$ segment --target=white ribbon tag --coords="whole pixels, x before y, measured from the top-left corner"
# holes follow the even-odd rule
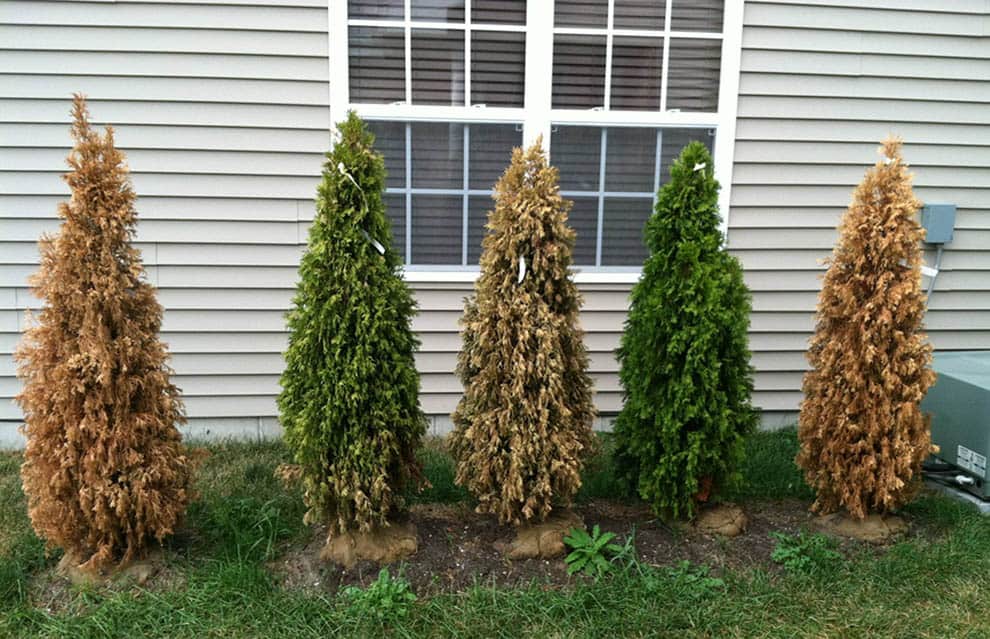
[[[519,266],[517,283],[521,283],[526,275],[526,265],[524,257],[520,255],[519,258]]]
[[[692,170],[696,172],[705,168],[706,167],[706,163],[702,162],[695,164],[694,169]]]
[[[339,162],[337,166],[339,172],[343,175],[347,177],[358,189],[363,195],[363,190],[350,173],[346,169],[343,162]]]
[[[376,240],[367,232],[363,229],[361,229],[361,232],[364,236],[373,246],[381,255],[384,255],[385,249],[383,245]]]
[[[939,270],[928,266],[922,263],[920,266],[921,275],[929,277],[934,277],[938,274]],[[903,259],[899,261],[899,265],[906,268],[908,266],[905,259],[904,261]]]

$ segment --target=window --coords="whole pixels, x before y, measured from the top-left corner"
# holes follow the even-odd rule
[[[522,126],[513,124],[369,121],[369,125],[376,138],[376,147],[384,154],[387,174],[385,203],[392,227],[394,245],[403,257],[406,264],[424,266],[470,266],[478,263],[487,214],[491,204],[492,186],[504,170],[505,160],[522,141]]]
[[[668,179],[670,164],[689,141],[700,140],[713,152],[724,203],[729,195],[741,24],[741,4],[716,0],[517,0],[352,0],[331,4],[331,59],[347,60],[341,81],[331,82],[331,116],[338,121],[347,109],[354,109],[370,123],[388,170],[386,201],[396,247],[403,256],[408,273],[476,269],[493,185],[510,159],[511,149],[542,135],[553,163],[560,169],[562,194],[574,202],[569,221],[576,231],[575,264],[583,270],[634,273],[647,254],[642,238],[643,225],[652,212],[657,189]]]
[[[689,141],[699,140],[712,150],[715,130],[700,128],[659,128],[559,126],[554,128],[551,143],[551,160],[560,169],[562,194],[574,202],[569,222],[576,231],[575,262],[579,265],[602,266],[637,266],[646,258],[646,249],[642,239],[642,229],[653,209],[655,195],[659,187],[667,181],[672,162]]]
[[[429,105],[523,107],[525,68],[525,1],[512,1],[476,0],[467,5],[464,0],[412,0],[407,3],[401,1],[349,0],[348,5],[348,54],[350,99],[356,103],[399,103]]]

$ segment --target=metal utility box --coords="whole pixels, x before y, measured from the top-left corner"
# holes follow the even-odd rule
[[[933,367],[938,377],[922,403],[922,410],[932,415],[932,440],[940,449],[936,457],[958,468],[960,473],[973,477],[975,481],[971,486],[960,487],[984,499],[990,499],[990,486],[987,468],[990,455],[990,351],[967,351],[963,352],[936,352]]]
[[[929,244],[944,244],[952,241],[956,210],[956,204],[927,204],[922,207],[921,218],[921,225],[926,231],[925,242]]]

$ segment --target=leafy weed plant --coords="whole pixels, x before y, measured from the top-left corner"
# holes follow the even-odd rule
[[[600,527],[595,525],[590,535],[585,529],[572,528],[568,536],[564,537],[564,543],[573,550],[565,558],[568,574],[572,575],[582,571],[598,579],[611,571],[614,565],[613,561],[631,555],[633,546],[631,540],[624,545],[612,543],[617,534],[610,532],[601,532]]]
[[[407,617],[413,604],[417,598],[408,582],[400,574],[392,578],[387,567],[380,570],[378,578],[364,589],[353,586],[344,589],[343,594],[348,603],[347,612],[355,617],[373,620],[383,625],[389,625]]]
[[[842,557],[840,553],[835,550],[836,542],[832,539],[819,533],[807,533],[803,531],[797,535],[789,535],[785,533],[775,532],[771,533],[771,537],[777,540],[777,544],[771,555],[773,561],[780,564],[789,572],[805,575],[819,574],[826,571],[840,561]]]

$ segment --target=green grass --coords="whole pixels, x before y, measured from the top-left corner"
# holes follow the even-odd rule
[[[264,567],[281,543],[303,534],[300,494],[285,490],[271,473],[289,457],[280,443],[213,445],[198,478],[199,498],[190,506],[187,534],[169,542],[169,570],[180,577],[171,588],[155,591],[76,591],[63,607],[51,612],[27,604],[28,577],[49,562],[30,530],[17,477],[18,455],[0,454],[0,637],[432,637],[797,637],[990,638],[990,521],[966,506],[940,497],[924,497],[906,510],[932,533],[911,538],[882,553],[864,551],[813,574],[793,574],[765,568],[720,571],[717,585],[688,571],[638,567],[564,590],[546,588],[543,584],[508,590],[478,585],[465,593],[419,598],[405,617],[384,628],[374,616],[356,614],[344,598],[287,591],[274,584]],[[739,501],[809,497],[792,462],[796,444],[793,431],[754,436],[743,472],[746,481],[731,497]],[[453,466],[437,446],[423,452],[426,473],[434,488],[416,500],[456,502],[467,498],[452,482]],[[615,487],[607,454],[589,468],[584,498],[603,496]]]

